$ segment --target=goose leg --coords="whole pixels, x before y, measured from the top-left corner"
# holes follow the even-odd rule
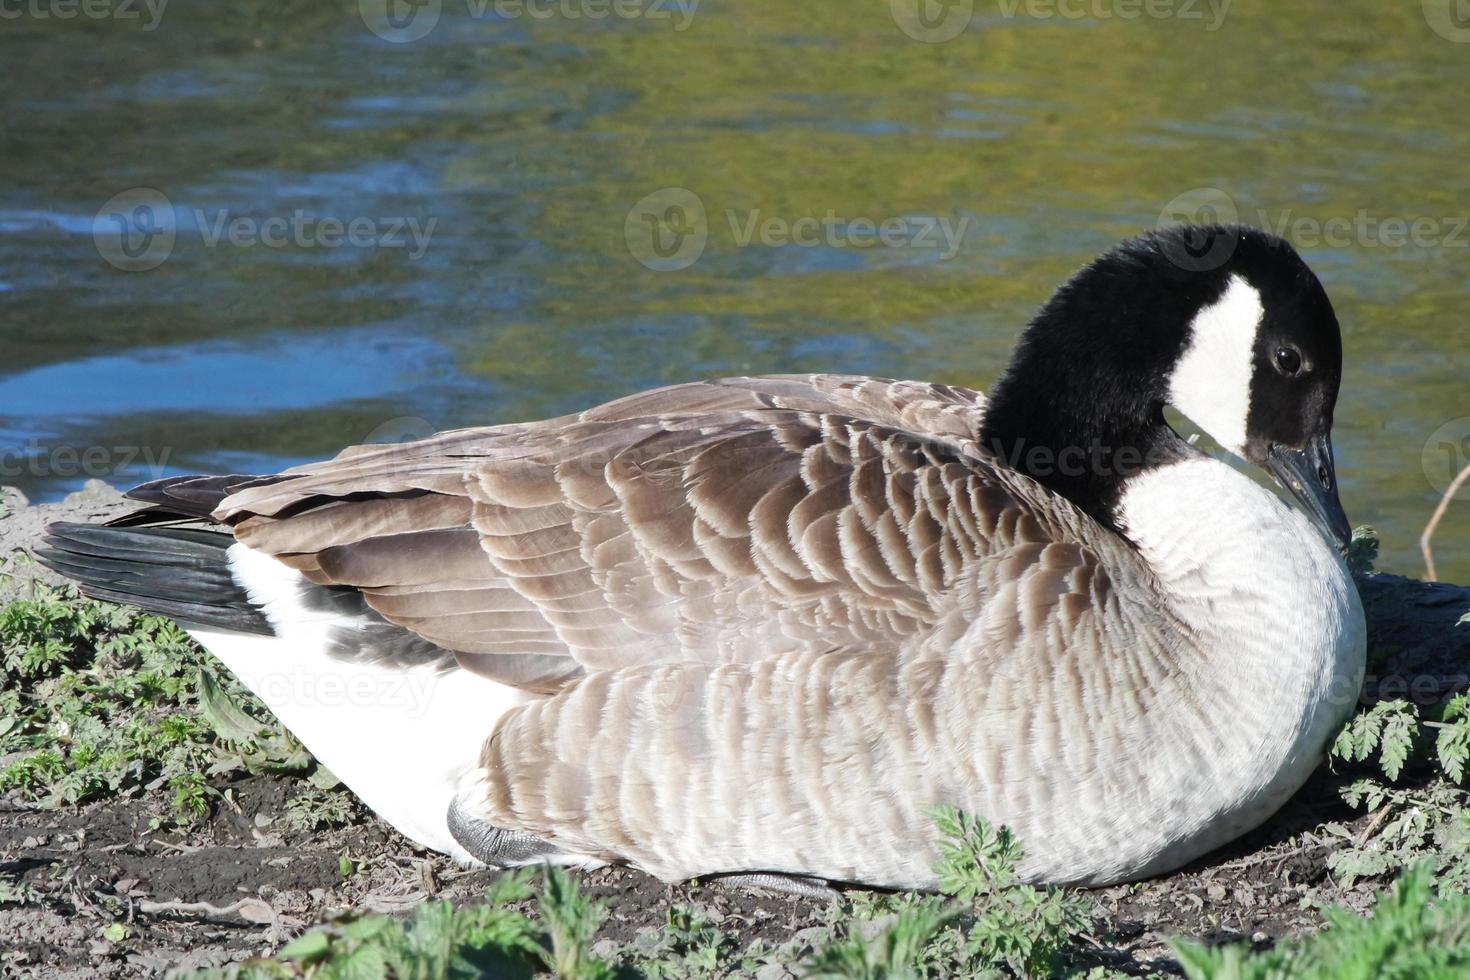
[[[841,898],[841,892],[825,879],[796,875],[766,872],[762,873],[745,873],[711,876],[707,880],[712,884],[729,887],[761,890],[830,901]]]
[[[457,798],[448,809],[447,822],[450,833],[459,844],[474,857],[489,866],[497,868],[515,867],[538,862],[557,854],[556,847],[525,832],[503,830],[469,814]]]

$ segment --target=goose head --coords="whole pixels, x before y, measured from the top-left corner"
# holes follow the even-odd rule
[[[1119,245],[1074,275],[1040,310],[1021,337],[1010,364],[990,394],[981,433],[982,445],[1118,532],[1117,508],[1129,478],[1198,454],[1165,422],[1164,407],[1173,406],[1232,454],[1263,468],[1288,492],[1328,540],[1343,548],[1350,537],[1350,525],[1339,500],[1331,440],[1333,413],[1340,384],[1342,352],[1339,325],[1321,282],[1288,243],[1268,233],[1246,227],[1190,226],[1149,233]]]

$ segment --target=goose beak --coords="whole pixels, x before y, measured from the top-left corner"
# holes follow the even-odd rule
[[[1351,539],[1351,527],[1339,498],[1330,435],[1322,434],[1311,438],[1303,450],[1292,449],[1273,444],[1267,452],[1265,467],[1278,483],[1291,494],[1324,536],[1341,550],[1346,549]]]

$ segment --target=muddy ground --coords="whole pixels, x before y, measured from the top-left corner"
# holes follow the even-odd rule
[[[403,913],[428,896],[471,902],[481,896],[493,872],[466,872],[440,856],[425,852],[369,816],[354,826],[323,832],[302,832],[289,826],[282,811],[294,788],[287,779],[251,777],[218,784],[228,791],[226,801],[201,827],[151,832],[148,820],[171,806],[164,791],[61,810],[39,810],[12,799],[0,800],[0,875],[28,888],[25,904],[0,906],[0,974],[69,978],[156,976],[182,968],[217,965],[272,951],[305,927],[348,909]],[[1095,961],[1140,974],[1174,971],[1165,942],[1176,935],[1266,942],[1317,927],[1322,903],[1365,907],[1373,883],[1344,890],[1328,875],[1324,861],[1332,846],[1323,825],[1338,820],[1360,833],[1370,821],[1338,800],[1339,777],[1323,771],[1265,827],[1180,873],[1159,880],[1093,892],[1110,921],[1089,954]],[[1370,648],[1382,656],[1370,670],[1369,693],[1427,699],[1470,686],[1470,624],[1454,627],[1470,605],[1470,590],[1376,575],[1360,582],[1370,617]],[[585,887],[611,907],[602,935],[618,941],[664,924],[670,903],[690,903],[743,941],[802,942],[802,930],[830,922],[821,903],[810,899],[730,890],[717,886],[667,886],[635,871],[609,869],[584,875]],[[95,485],[59,504],[34,507],[0,496],[0,556],[0,604],[26,592],[30,577],[47,577],[23,556],[48,520],[96,520],[118,511],[116,493]],[[129,928],[118,942],[102,933],[120,911]]]

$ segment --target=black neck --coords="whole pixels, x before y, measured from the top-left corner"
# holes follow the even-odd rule
[[[1063,496],[1104,525],[1117,530],[1116,509],[1127,480],[1145,470],[1182,459],[1192,452],[1162,416],[1170,373],[1186,339],[1191,313],[1209,301],[1219,284],[1177,275],[1167,288],[1140,292],[1138,285],[1164,276],[1139,277],[1136,255],[1114,253],[1085,270],[1055,294],[1024,333],[1006,371],[989,393],[981,434],[981,444],[1008,465]]]
[[[1099,376],[1079,365],[1060,365],[1050,361],[1042,369],[1014,360],[1011,368],[988,396],[980,443],[1009,466],[1063,496],[1106,527],[1118,530],[1117,509],[1126,481],[1145,470],[1184,458],[1190,449],[1163,419],[1163,402],[1144,391],[1126,393],[1102,387]],[[1097,406],[1110,403],[1113,410],[1098,415]]]

